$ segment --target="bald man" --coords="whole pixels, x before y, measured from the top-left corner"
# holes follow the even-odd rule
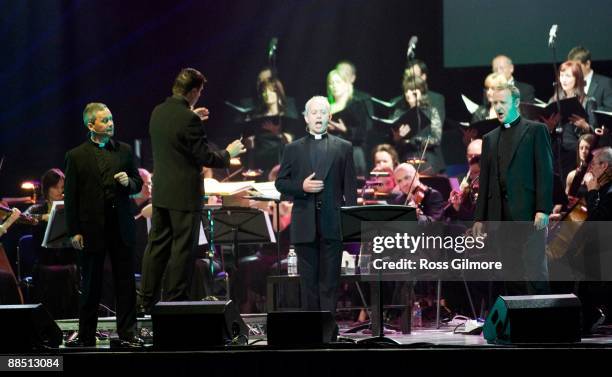
[[[322,310],[334,313],[336,309],[337,293],[341,268],[342,242],[340,223],[340,207],[356,205],[356,179],[352,148],[350,142],[328,134],[327,130],[331,116],[330,105],[326,97],[314,96],[305,105],[304,117],[309,135],[286,145],[279,173],[274,185],[284,198],[291,198],[293,202],[290,236],[298,256],[298,268],[302,298],[302,305],[305,310]]]
[[[419,175],[414,166],[408,163],[402,163],[395,168],[393,176],[401,193],[391,201],[395,204],[403,204],[417,206],[418,223],[427,223],[443,220],[445,202],[443,197],[440,192],[420,182]],[[419,192],[422,196],[422,200],[418,200]]]
[[[509,84],[513,85],[519,89],[520,95],[520,101],[523,102],[533,103],[535,100],[535,90],[533,86],[529,84],[522,82],[516,81],[513,76],[514,70],[514,66],[511,59],[505,55],[497,55],[492,61],[492,72],[500,73],[505,77]]]

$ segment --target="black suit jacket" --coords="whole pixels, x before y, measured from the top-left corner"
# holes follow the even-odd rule
[[[507,200],[510,206],[512,219],[516,221],[533,221],[536,212],[550,213],[552,208],[553,172],[551,145],[548,130],[544,124],[529,121],[522,118],[516,126],[520,128],[515,134],[512,148],[513,152],[506,175],[507,189]],[[498,144],[501,128],[496,129],[484,135],[482,149],[479,194],[475,214],[475,221],[502,221],[502,195],[498,178]]]
[[[221,168],[229,166],[230,155],[226,150],[214,151],[209,146],[201,119],[190,109],[188,103],[183,97],[168,97],[162,104],[155,107],[151,115],[149,129],[153,153],[154,166],[152,202],[153,206],[182,211],[197,211],[201,209],[204,190],[203,179],[200,175],[202,166]]]
[[[519,90],[520,92],[520,98],[521,102],[534,103],[535,101],[535,90],[533,86],[529,84],[522,82],[516,81],[515,79],[514,84]],[[486,93],[485,96],[486,98]]]
[[[589,97],[593,97],[597,104],[597,109],[608,111],[612,111],[612,80],[608,77],[594,73],[591,81],[587,95]]]
[[[356,180],[351,143],[335,136],[329,135],[327,152],[317,169],[312,168],[308,145],[311,141],[309,136],[301,138],[286,146],[278,177],[275,183],[276,187],[286,199],[293,200],[291,228],[291,243],[301,243],[314,242],[316,235],[315,208],[317,198],[322,202],[320,218],[321,237],[325,239],[336,240],[341,240],[340,215],[340,207],[356,205]],[[304,192],[302,187],[304,179],[316,171],[315,179],[324,180],[324,190],[316,195]]]
[[[104,232],[105,216],[103,182],[94,151],[98,147],[90,141],[86,141],[77,147],[67,152],[65,159],[66,164],[65,175],[65,208],[68,236],[72,237],[77,234],[83,235],[86,250],[97,251],[103,248],[105,238],[110,236]],[[134,220],[129,196],[140,192],[142,185],[142,181],[135,165],[132,151],[129,145],[121,142],[113,141],[115,148],[112,154],[115,173],[125,171],[130,179],[127,188],[116,181],[114,189],[119,228],[123,242],[127,245],[132,245],[134,238]]]

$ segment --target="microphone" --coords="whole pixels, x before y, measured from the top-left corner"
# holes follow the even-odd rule
[[[418,41],[418,37],[416,36],[412,36],[409,41],[408,46],[407,53],[407,57],[408,59],[412,59],[414,56],[414,50],[416,49],[416,45]]]
[[[277,48],[278,41],[278,39],[277,37],[273,37],[270,41],[268,51],[268,57],[270,60],[275,53]]]
[[[554,45],[557,35],[556,36],[557,32],[558,26],[557,24],[553,24],[550,29],[549,34],[548,46],[551,47]]]

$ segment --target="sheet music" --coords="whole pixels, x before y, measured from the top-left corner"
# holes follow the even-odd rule
[[[201,221],[200,221],[198,246],[204,245],[208,243],[203,226]]]
[[[67,231],[65,222],[64,201],[53,201],[44,237],[41,246],[47,248],[60,248],[68,246],[67,239]]]
[[[479,105],[470,99],[466,96],[462,94],[461,93],[461,97],[469,113],[472,114],[478,109]]]
[[[210,196],[211,195],[223,196],[232,195],[248,189],[252,187],[254,181],[228,182],[218,182],[212,179],[205,179],[204,184],[205,190],[205,194]]]
[[[401,97],[393,101],[385,101],[375,97],[370,97],[372,102],[374,102],[384,106],[388,108],[394,107],[401,99]]]
[[[275,243],[277,242],[276,237],[270,218],[269,213],[261,209],[259,209],[263,214],[265,219],[266,225],[270,239],[271,243]]]
[[[537,104],[541,104],[546,105],[546,102],[543,101],[537,98],[534,98],[535,103]]]
[[[267,198],[271,200],[280,200],[280,196],[281,196],[280,192],[276,189],[274,181],[268,181],[270,182],[254,183],[252,185],[253,189],[254,189],[260,194],[259,196],[263,198]]]
[[[253,108],[249,107],[243,107],[235,104],[229,101],[225,101],[224,103],[230,107],[241,113],[247,113],[253,110]]]
[[[598,113],[610,116],[612,116],[612,112],[600,110],[593,110],[594,113]]]
[[[406,113],[402,113],[395,117],[390,119],[382,118],[372,115],[370,116],[372,120],[378,121],[382,123],[393,125]]]

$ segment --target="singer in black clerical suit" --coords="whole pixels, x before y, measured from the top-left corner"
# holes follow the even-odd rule
[[[90,103],[85,109],[83,118],[91,133],[90,139],[66,153],[65,196],[65,209],[67,230],[74,248],[78,249],[82,276],[79,321],[79,338],[66,343],[67,346],[94,346],[99,302],[101,298],[105,256],[109,254],[112,265],[116,302],[117,331],[119,336],[119,346],[138,346],[143,343],[136,335],[136,294],[134,276],[133,250],[135,225],[129,196],[141,191],[142,181],[134,163],[133,155],[129,145],[110,139],[114,132],[112,115],[106,106],[100,103]]]
[[[495,222],[500,221],[506,222],[494,234],[497,240],[489,242],[501,246],[504,275],[514,278],[526,278],[529,283],[528,290],[544,294],[548,289],[548,272],[545,251],[545,229],[548,223],[548,215],[552,209],[553,174],[552,169],[552,154],[549,134],[545,125],[525,120],[519,116],[518,109],[520,94],[514,85],[506,85],[494,89],[493,104],[502,125],[484,136],[481,163],[479,195],[476,206],[474,231],[478,236],[483,234],[483,221]],[[518,227],[525,227],[524,232],[517,232]],[[509,230],[503,232],[504,226],[510,226]]]
[[[330,105],[325,97],[318,96],[312,98],[306,103],[305,118],[310,134],[286,146],[275,187],[285,196],[293,199],[291,230],[291,241],[295,246],[298,257],[298,271],[300,278],[303,308],[307,310],[324,310],[334,312],[336,308],[337,291],[340,272],[342,247],[340,221],[340,207],[356,205],[356,182],[351,143],[326,133],[330,115]]]

